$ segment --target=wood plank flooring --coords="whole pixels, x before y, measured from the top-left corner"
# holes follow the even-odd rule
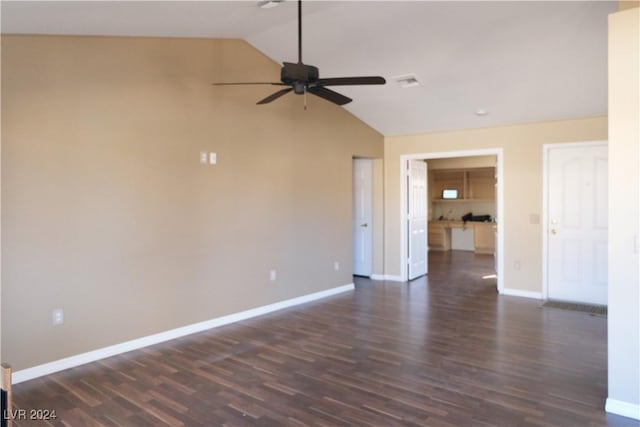
[[[639,422],[605,413],[603,407],[606,396],[606,319],[585,313],[540,308],[540,301],[496,295],[494,279],[482,277],[492,273],[493,257],[457,251],[430,254],[430,275],[408,283],[378,282],[356,278],[356,291],[114,357],[14,386],[16,409],[56,409],[56,421],[17,421],[18,426],[474,426],[637,426]]]

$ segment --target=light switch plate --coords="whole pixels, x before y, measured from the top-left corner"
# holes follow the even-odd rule
[[[64,323],[64,314],[63,309],[54,309],[52,312],[52,326],[56,326],[60,325]]]

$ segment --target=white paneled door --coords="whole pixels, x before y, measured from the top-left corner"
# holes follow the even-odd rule
[[[363,276],[371,276],[372,270],[372,160],[368,159],[353,159],[353,166],[353,274]]]
[[[607,147],[605,143],[601,145],[589,145],[563,146],[549,149],[547,189],[548,201],[547,247],[548,299],[607,305],[607,283],[608,211],[607,180],[608,158]]]
[[[421,160],[409,160],[408,165],[407,187],[408,191],[407,221],[408,231],[408,279],[411,280],[428,273],[427,256],[427,227],[428,223],[427,218],[427,165],[425,161]]]

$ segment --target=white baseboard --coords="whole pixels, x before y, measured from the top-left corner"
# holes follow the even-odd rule
[[[543,299],[542,297],[542,293],[540,292],[529,291],[513,289],[505,288],[500,291],[500,294],[505,295],[522,297],[536,299]]]
[[[263,315],[269,313],[320,299],[340,293],[354,290],[354,283],[345,285],[263,306],[248,310],[166,331],[95,350],[14,372],[12,376],[12,383],[15,384],[98,360],[166,341],[236,322]]]
[[[369,277],[373,280],[384,281],[391,281],[402,282],[405,280],[402,280],[401,276],[391,275],[382,275],[374,274]]]
[[[640,420],[640,405],[608,398],[606,400],[605,410],[606,412],[627,417],[638,420]]]

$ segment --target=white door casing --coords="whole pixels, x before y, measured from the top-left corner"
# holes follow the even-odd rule
[[[497,275],[498,271],[498,256],[499,238],[497,222],[497,218],[494,218],[494,227],[493,225],[494,233],[494,269]],[[494,193],[494,200],[498,200],[500,196],[498,186],[499,179],[498,176],[499,167],[498,162],[498,158],[496,155],[495,171],[494,180],[495,178]],[[498,212],[497,208],[495,212]]]
[[[372,160],[368,159],[354,159],[353,162],[353,266],[353,274],[363,276],[371,276],[372,272]]]
[[[428,249],[427,240],[427,229],[428,225],[427,216],[427,165],[425,161],[421,160],[409,160],[408,166],[407,186],[408,190],[407,205],[408,249],[408,279],[411,280],[428,273],[427,253]]]
[[[548,148],[546,233],[547,249],[547,295],[549,299],[607,305],[608,199],[608,161],[607,144],[570,144]]]

